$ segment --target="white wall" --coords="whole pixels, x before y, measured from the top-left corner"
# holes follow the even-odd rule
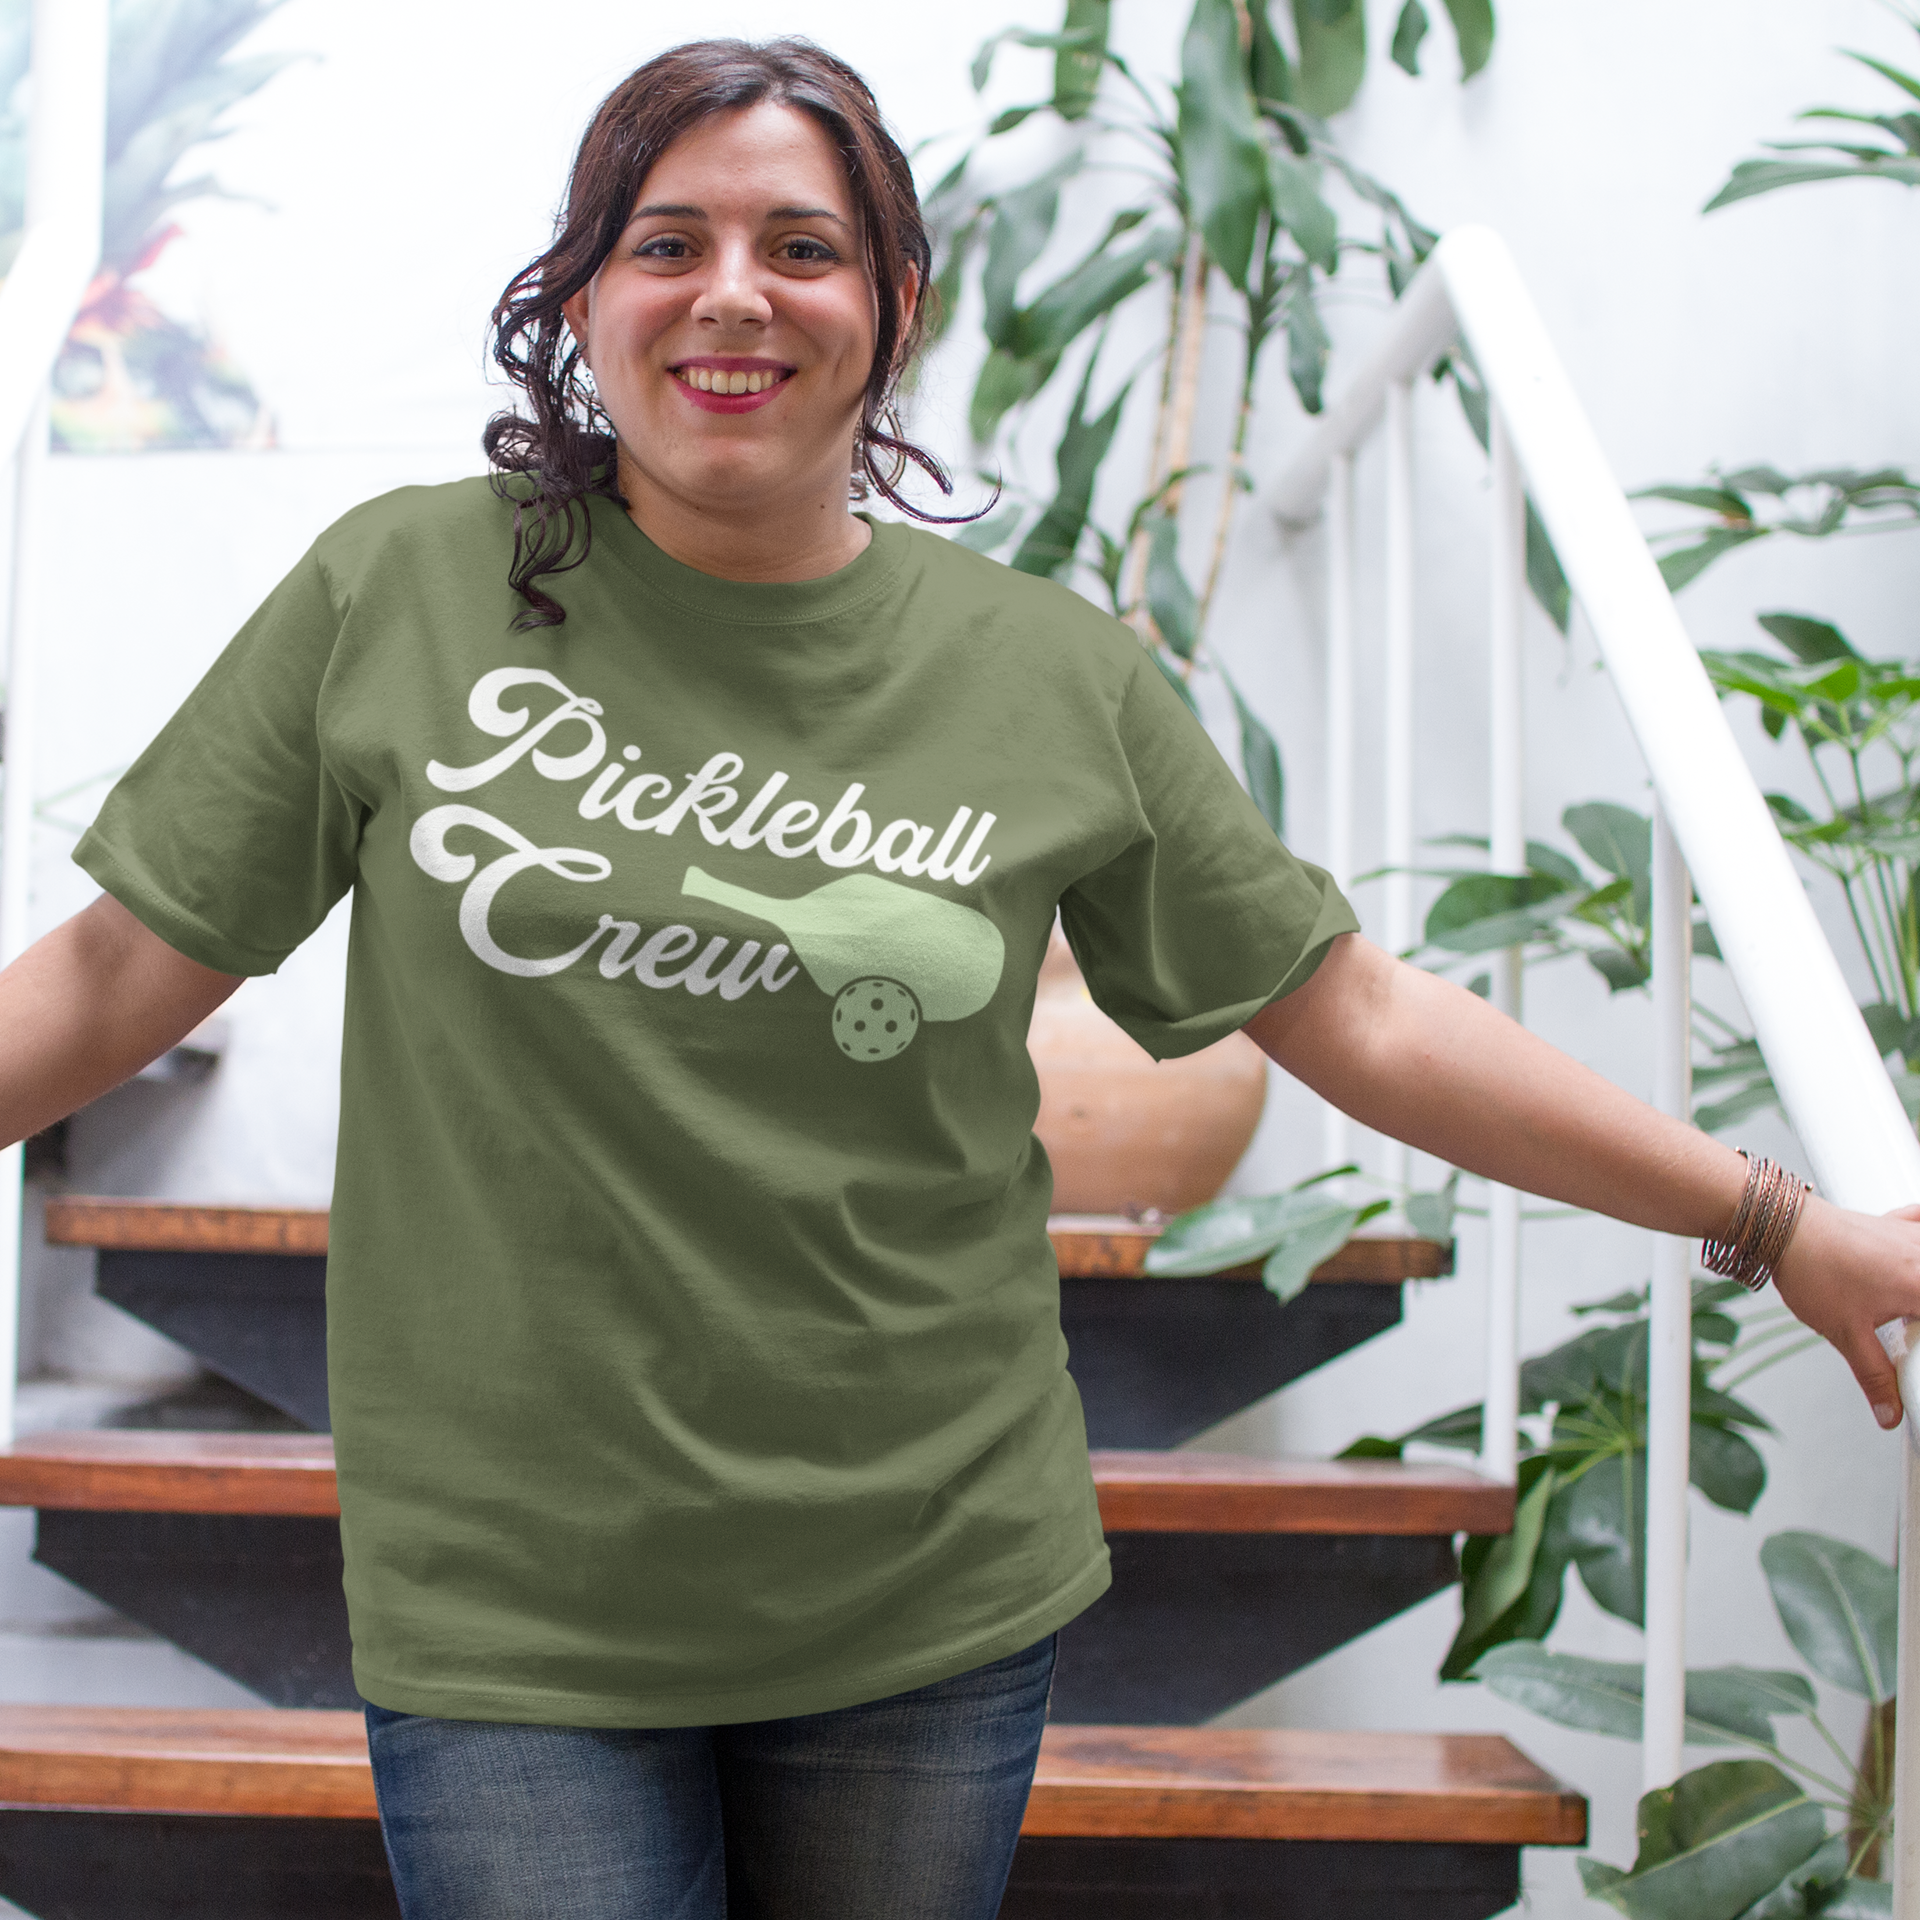
[[[292,0],[253,42],[316,52],[237,114],[240,129],[215,155],[222,177],[274,206],[198,205],[161,281],[174,304],[206,312],[280,418],[282,453],[61,459],[52,480],[43,790],[96,779],[56,809],[79,822],[262,592],[336,511],[387,486],[476,470],[476,432],[499,397],[483,381],[484,314],[507,276],[539,248],[582,119],[611,82],[694,24],[683,13],[582,0],[536,15],[497,0],[463,6]],[[1914,40],[1873,0],[1620,0],[1606,10],[1507,0],[1492,69],[1466,89],[1380,67],[1344,128],[1351,148],[1434,226],[1484,221],[1508,238],[1624,484],[1693,476],[1712,460],[1878,464],[1920,452],[1920,392],[1903,377],[1920,281],[1920,198],[1879,184],[1811,189],[1699,218],[1727,169],[1816,99],[1874,102],[1882,86],[1827,53],[1836,41],[1910,61]],[[279,976],[242,989],[230,1058],[202,1089],[127,1088],[75,1123],[74,1186],[188,1198],[321,1203],[329,1188],[342,941],[335,923]],[[1787,1660],[1753,1557],[1765,1532],[1809,1524],[1891,1553],[1896,1444],[1876,1434],[1837,1358],[1821,1352],[1768,1375],[1753,1396],[1779,1423],[1768,1494],[1749,1523],[1697,1508],[1693,1586],[1696,1658]],[[1472,829],[1482,818],[1483,467],[1449,401],[1429,392],[1422,407],[1420,832]],[[1507,1712],[1476,1691],[1430,1684],[1457,1604],[1445,1595],[1242,1709],[1244,1722],[1501,1727],[1596,1797],[1595,1849],[1629,1858],[1635,1755]],[[1319,1452],[1478,1396],[1478,1249],[1467,1225],[1461,1279],[1409,1288],[1407,1324],[1231,1424],[1223,1439],[1256,1447]],[[1243,510],[1216,635],[1286,752],[1293,840],[1311,856],[1318,837],[1317,544]],[[1007,19],[1054,25],[1053,0],[1004,0],[986,13],[874,8],[844,0],[737,1],[701,10],[700,32],[807,32],[860,64],[910,143],[972,122],[965,66],[983,32]],[[1739,555],[1687,596],[1682,609],[1702,644],[1747,644],[1755,607],[1793,607],[1834,616],[1870,652],[1901,649],[1920,572],[1920,538]],[[1641,769],[1589,644],[1564,642],[1536,617],[1529,638],[1529,831],[1554,837],[1563,807],[1596,796],[1646,805]],[[1564,1335],[1567,1305],[1645,1278],[1645,1242],[1625,1229],[1583,1222],[1530,1230],[1524,1311],[1529,1349]],[[46,1368],[113,1373],[164,1371],[167,1352],[108,1308],[79,1305],[83,1257],[40,1255],[31,1349]],[[1645,1009],[1572,962],[1533,978],[1529,1003],[1545,1032],[1632,1088],[1648,1082]],[[1241,1186],[1299,1176],[1318,1160],[1317,1124],[1300,1096],[1279,1085]],[[957,456],[971,368],[963,338],[921,384],[921,427]],[[1126,48],[1146,72],[1170,73],[1186,8],[1167,0],[1120,0]],[[50,925],[90,892],[51,825],[40,839],[37,912]],[[1274,471],[1304,427],[1275,365],[1253,462]],[[1362,261],[1335,305],[1343,349],[1378,325],[1384,302]],[[1631,1658],[1637,1637],[1574,1599],[1561,1644]],[[1539,1856],[1529,1866],[1539,1913],[1580,1908],[1568,1861]],[[993,100],[1028,98],[1044,85],[1044,56],[1008,54]],[[1118,449],[1109,520],[1144,452],[1136,419]],[[1760,744],[1765,784],[1799,784],[1790,751]],[[1451,71],[1445,26],[1429,39],[1429,66]],[[1033,485],[1047,486],[1046,436],[1035,434]]]

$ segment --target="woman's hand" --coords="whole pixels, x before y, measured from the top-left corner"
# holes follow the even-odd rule
[[[36,943],[0,974],[0,1143],[10,1143],[46,1127],[135,1073],[176,1043],[232,995],[242,979],[205,968],[172,949],[115,899],[105,894]]]
[[[1696,1128],[1649,1108],[1455,985],[1396,960],[1355,934],[1337,939],[1309,981],[1250,1020],[1245,1030],[1278,1064],[1364,1124],[1486,1178],[1653,1230],[1698,1239],[1726,1229],[1744,1190],[1748,1162]],[[1876,1325],[1920,1314],[1920,1204],[1881,1218],[1848,1212],[1811,1197],[1776,1274],[1781,1296],[1797,1317],[1840,1349],[1883,1427],[1898,1424],[1901,1400],[1895,1370],[1875,1336]]]
[[[1896,1369],[1876,1335],[1876,1327],[1920,1312],[1920,1205],[1905,1207],[1880,1217],[1846,1211],[1812,1196],[1774,1275],[1778,1292],[1795,1316],[1837,1348],[1851,1369],[1882,1428],[1896,1427],[1902,1412]]]

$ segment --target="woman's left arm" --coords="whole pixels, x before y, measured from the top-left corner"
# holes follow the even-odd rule
[[[1729,1224],[1743,1192],[1748,1162],[1702,1132],[1643,1104],[1465,991],[1348,933],[1336,939],[1311,979],[1250,1020],[1245,1031],[1283,1068],[1362,1123],[1476,1174],[1642,1227],[1692,1238],[1720,1234]],[[1920,1314],[1920,1204],[1881,1218],[1852,1213],[1811,1197],[1775,1274],[1781,1296],[1798,1318],[1828,1339],[1846,1358],[1882,1427],[1900,1419],[1897,1377],[1873,1330],[1888,1320]]]

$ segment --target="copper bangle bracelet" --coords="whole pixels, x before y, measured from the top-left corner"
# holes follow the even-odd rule
[[[1759,1291],[1770,1279],[1791,1238],[1811,1187],[1768,1157],[1755,1158],[1740,1150],[1750,1164],[1743,1195],[1724,1234],[1702,1240],[1702,1261],[1714,1273],[1737,1280],[1751,1291]]]

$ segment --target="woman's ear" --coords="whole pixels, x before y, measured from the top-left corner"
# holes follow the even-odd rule
[[[899,295],[899,321],[900,337],[904,339],[910,329],[919,304],[922,287],[920,271],[917,263],[910,263],[901,283]]]
[[[584,358],[587,349],[590,302],[590,286],[582,288],[562,303],[561,311]]]

